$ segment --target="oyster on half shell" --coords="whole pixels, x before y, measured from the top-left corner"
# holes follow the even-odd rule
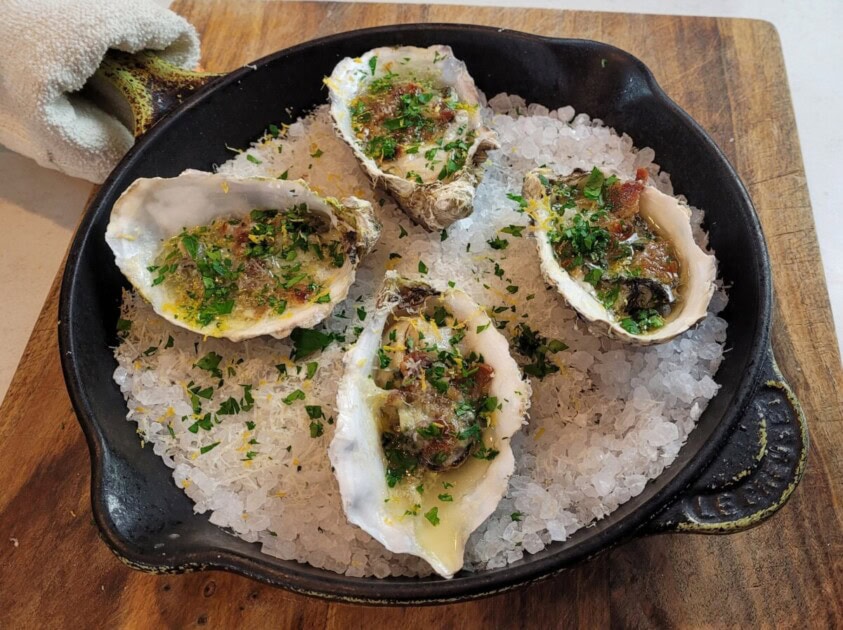
[[[558,176],[548,169],[540,168],[527,173],[523,185],[523,195],[535,227],[534,233],[545,278],[590,325],[592,331],[641,345],[665,342],[684,332],[704,318],[715,288],[716,268],[715,258],[701,249],[694,240],[690,220],[691,210],[677,200],[646,184],[647,172],[640,168],[635,180],[625,181],[594,168],[591,172],[575,171],[570,176]]]
[[[496,329],[486,312],[462,291],[451,289],[441,293],[428,285],[404,279],[389,271],[372,315],[354,347],[345,355],[345,372],[338,389],[338,424],[329,452],[348,519],[394,552],[421,556],[442,576],[449,578],[462,567],[465,544],[470,534],[494,511],[505,492],[515,464],[509,440],[524,422],[532,391],[510,355],[508,342]]]
[[[331,114],[339,134],[352,149],[365,171],[376,185],[382,185],[412,219],[429,231],[442,229],[471,213],[474,195],[482,175],[481,165],[485,160],[487,151],[499,147],[495,133],[483,124],[481,112],[481,96],[464,63],[455,57],[450,47],[438,45],[425,48],[405,46],[374,49],[357,58],[346,58],[336,66],[331,76],[325,80],[330,92]]]
[[[106,232],[106,241],[114,253],[117,266],[160,316],[175,324],[205,335],[237,341],[263,335],[285,338],[296,327],[311,327],[328,316],[338,302],[344,299],[354,279],[360,258],[374,246],[381,229],[368,202],[352,197],[341,200],[318,195],[303,182],[258,178],[238,178],[196,171],[186,171],[176,178],[138,179],[116,200]]]

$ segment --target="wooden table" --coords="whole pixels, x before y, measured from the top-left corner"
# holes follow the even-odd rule
[[[174,5],[202,34],[205,68],[217,71],[232,69],[264,54],[311,38],[360,27],[403,22],[460,22],[493,25],[548,35],[597,39],[625,48],[648,64],[665,90],[707,129],[739,171],[759,210],[771,253],[776,291],[774,346],[780,365],[805,407],[813,442],[807,474],[791,501],[773,519],[750,531],[730,536],[666,535],[632,542],[551,580],[486,600],[442,608],[366,608],[307,599],[220,571],[168,577],[134,572],[119,562],[99,540],[90,512],[88,453],[63,385],[56,339],[58,279],[48,297],[0,414],[0,627],[180,627],[190,625],[256,627],[401,627],[736,626],[748,627],[843,626],[843,380],[778,36],[771,24],[758,21],[468,7],[181,1]]]

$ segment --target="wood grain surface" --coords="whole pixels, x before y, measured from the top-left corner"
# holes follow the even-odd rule
[[[778,35],[770,24],[756,21],[447,6],[198,1],[176,1],[175,9],[190,20],[202,34],[205,68],[226,71],[269,52],[315,37],[366,26],[406,22],[462,22],[499,26],[547,35],[590,38],[625,48],[648,64],[667,93],[701,123],[725,151],[747,185],[760,214],[771,253],[776,295],[773,338],[780,365],[802,402],[810,423],[812,446],[807,474],[789,504],[769,521],[750,531],[730,536],[666,535],[637,540],[550,580],[489,599],[452,606],[420,608],[366,608],[307,599],[223,572],[158,577],[132,571],[119,562],[99,539],[90,512],[88,452],[63,384],[56,338],[58,282],[53,286],[0,413],[0,627],[181,627],[199,625],[219,627],[439,628],[460,627],[843,627],[843,381]]]

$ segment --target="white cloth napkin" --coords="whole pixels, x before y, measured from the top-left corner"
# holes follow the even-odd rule
[[[132,134],[117,119],[75,94],[95,72],[109,47],[131,53],[146,49],[160,50],[162,58],[183,68],[195,68],[199,58],[199,40],[195,30],[185,19],[149,0],[0,0],[0,144],[34,159],[41,165],[98,183],[102,181],[134,142]]]

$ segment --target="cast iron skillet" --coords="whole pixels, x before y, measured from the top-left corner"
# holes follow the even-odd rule
[[[554,39],[484,27],[440,24],[384,27],[334,35],[278,52],[217,80],[186,100],[149,130],[115,169],[89,207],[70,248],[60,301],[60,351],[67,387],[91,451],[93,513],[105,541],[127,565],[150,572],[178,572],[200,569],[226,569],[301,593],[364,603],[435,603],[476,598],[549,576],[630,538],[660,532],[728,533],[758,524],[785,503],[803,472],[807,447],[806,425],[800,407],[777,370],[770,348],[771,282],[767,249],[750,199],[730,164],[706,133],[663,93],[643,63],[619,49],[592,41]],[[671,173],[676,190],[707,212],[707,225],[725,282],[732,287],[724,316],[728,321],[728,352],[715,378],[721,386],[674,463],[639,495],[595,525],[505,568],[475,573],[462,572],[452,579],[353,578],[260,554],[258,545],[245,542],[194,513],[192,501],[172,482],[170,469],[148,448],[140,449],[134,424],[125,421],[126,405],[111,377],[116,364],[112,354],[121,290],[126,285],[103,238],[110,211],[118,195],[137,177],[174,176],[187,168],[209,170],[231,157],[225,146],[244,147],[261,135],[269,123],[288,122],[327,100],[321,81],[340,59],[379,46],[404,44],[423,45],[450,44],[487,95],[507,91],[553,108],[569,105],[631,135],[638,146],[653,146],[662,167]],[[173,72],[163,78],[183,88],[184,73]]]

